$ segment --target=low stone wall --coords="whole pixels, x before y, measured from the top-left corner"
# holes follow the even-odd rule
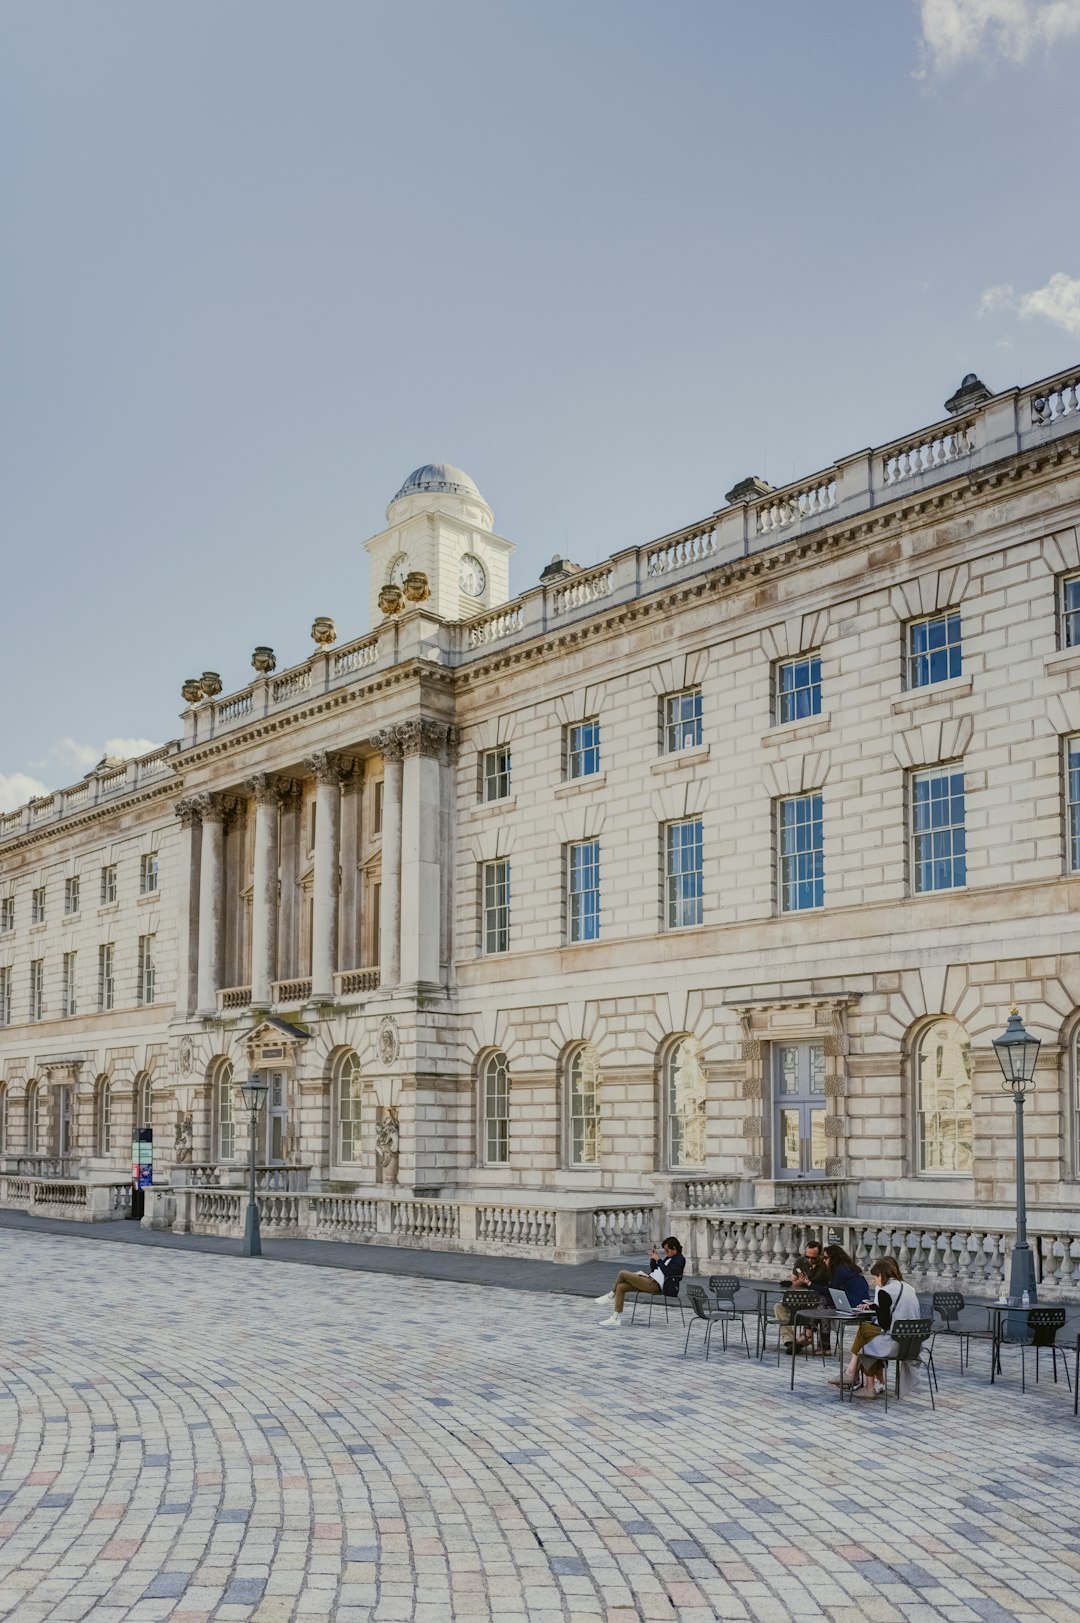
[[[106,1221],[128,1218],[131,1210],[131,1187],[129,1182],[90,1185],[74,1180],[37,1178],[3,1173],[0,1177],[0,1207],[31,1212],[37,1215],[80,1221]]]
[[[808,1233],[836,1240],[864,1266],[882,1254],[895,1256],[905,1279],[923,1291],[954,1290],[975,1297],[998,1297],[1007,1285],[1014,1227],[1004,1221],[982,1225],[904,1224],[867,1217],[834,1219],[830,1222],[784,1214],[686,1211],[669,1213],[670,1224],[682,1236],[693,1271],[723,1273],[748,1279],[783,1280]],[[1029,1241],[1034,1256],[1039,1297],[1042,1301],[1080,1302],[1080,1214],[1073,1225],[1029,1223]]]

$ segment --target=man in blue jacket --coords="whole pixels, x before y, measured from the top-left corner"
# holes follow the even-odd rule
[[[595,1300],[600,1304],[614,1303],[613,1311],[608,1319],[601,1321],[603,1326],[620,1327],[625,1296],[630,1291],[646,1294],[662,1294],[668,1297],[677,1297],[686,1262],[680,1242],[674,1237],[668,1237],[661,1242],[663,1256],[658,1255],[655,1245],[650,1252],[648,1269],[642,1272],[624,1271],[619,1273],[613,1289]]]

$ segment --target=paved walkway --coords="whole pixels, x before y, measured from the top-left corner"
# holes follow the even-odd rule
[[[411,1247],[391,1247],[333,1241],[263,1239],[264,1259],[312,1266],[392,1275],[401,1278],[420,1278],[524,1290],[595,1297],[609,1287],[618,1268],[634,1265],[633,1258],[577,1265],[482,1255],[457,1254]],[[133,1221],[90,1223],[51,1219],[0,1208],[0,1230],[14,1229],[120,1245],[206,1253],[232,1257],[239,1255],[240,1239],[152,1231]]]
[[[840,1404],[816,1365],[799,1363],[794,1396],[785,1370],[734,1351],[684,1359],[679,1326],[602,1331],[596,1306],[570,1297],[226,1257],[186,1248],[63,1238],[4,1226],[0,1233],[5,1329],[0,1343],[0,1617],[16,1623],[241,1623],[455,1623],[459,1619],[528,1623],[826,1619],[833,1623],[1003,1623],[1011,1618],[1075,1620],[1080,1570],[1080,1434],[1065,1387],[1046,1378],[1022,1399],[1012,1361],[1001,1385],[987,1384],[986,1351],[961,1381],[953,1347],[941,1348],[941,1393],[935,1414],[922,1394],[895,1406]]]

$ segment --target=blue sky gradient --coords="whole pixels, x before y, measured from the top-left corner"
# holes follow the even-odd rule
[[[331,613],[343,638],[366,629],[366,537],[382,527],[385,504],[414,465],[447,459],[471,473],[517,547],[511,583],[527,587],[556,550],[584,564],[713,510],[734,481],[753,472],[779,483],[932,420],[968,369],[999,389],[1080,360],[1080,261],[1074,123],[1080,6],[1045,0],[826,1],[474,0],[229,0],[97,0],[93,7],[38,1],[0,7],[0,198],[7,227],[0,265],[0,503],[9,699],[0,733],[0,807],[78,778],[105,748],[176,736],[180,681],[208,667],[242,687],[255,643],[273,644],[281,667],[307,655],[312,616]]]

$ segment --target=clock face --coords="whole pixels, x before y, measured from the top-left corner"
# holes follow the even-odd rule
[[[483,594],[486,584],[486,573],[480,560],[474,554],[465,554],[461,561],[459,573],[459,584],[462,592],[471,597],[478,598]]]
[[[393,560],[388,577],[388,583],[395,586],[402,587],[410,567],[407,555],[402,553]]]

